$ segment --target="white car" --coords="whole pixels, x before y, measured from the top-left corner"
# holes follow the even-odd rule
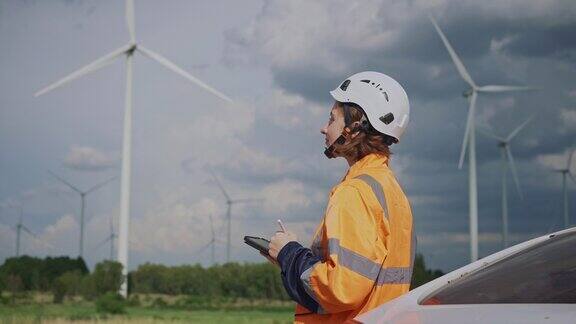
[[[576,227],[527,241],[496,253],[449,273],[417,288],[371,311],[358,316],[355,320],[361,323],[518,323],[526,324],[535,323],[576,323]]]

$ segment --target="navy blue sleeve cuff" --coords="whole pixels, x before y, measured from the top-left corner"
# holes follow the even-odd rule
[[[292,299],[312,312],[317,312],[319,305],[307,292],[301,277],[304,272],[315,264],[321,262],[321,258],[313,254],[311,250],[302,246],[302,245],[297,242],[293,241],[286,244],[278,253],[277,260],[281,268],[282,282],[287,293]]]
[[[291,255],[296,252],[299,248],[303,248],[303,246],[299,243],[295,241],[291,241],[286,244],[279,252],[277,258],[277,260],[284,273],[284,271],[287,261],[289,261]]]

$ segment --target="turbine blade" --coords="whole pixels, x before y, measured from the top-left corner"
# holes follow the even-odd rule
[[[233,202],[231,203],[241,203],[258,202],[262,202],[265,200],[263,199],[236,199],[231,201]]]
[[[105,66],[111,63],[118,57],[128,50],[132,46],[126,45],[121,47],[106,55],[75,71],[65,77],[54,83],[40,90],[33,95],[37,97],[55,89],[80,77],[89,73],[96,71]]]
[[[474,90],[470,101],[470,105],[468,113],[465,132],[462,144],[462,149],[460,155],[459,163],[458,168],[461,169],[463,165],[469,138],[469,134],[471,126],[471,125],[474,121],[476,94]]]
[[[515,164],[513,156],[512,156],[510,148],[506,145],[505,149],[508,160],[512,173],[513,179],[515,183],[517,191],[522,200],[523,199],[523,195],[521,190],[520,187],[519,179],[517,173]]]
[[[454,50],[446,37],[442,31],[433,17],[429,15],[429,18],[434,26],[441,39],[449,53],[450,56],[458,71],[460,75],[472,88],[476,88],[476,85],[471,77],[460,59]]]
[[[502,92],[521,91],[525,91],[538,90],[537,88],[525,86],[517,86],[497,85],[488,85],[484,86],[478,87],[478,91],[483,92]]]
[[[231,199],[222,185],[215,174],[211,168],[209,168],[209,172],[210,172],[214,180],[216,181],[217,185],[220,189],[224,195],[226,197],[227,201],[231,201]]]
[[[105,240],[102,241],[93,248],[95,250],[99,249],[102,246],[106,243],[110,241],[112,238],[112,236],[108,236]]]
[[[202,88],[210,92],[220,98],[228,102],[232,103],[234,101],[227,96],[211,87],[182,69],[170,61],[159,54],[141,46],[138,46],[138,50],[140,51],[146,56],[156,61],[170,70],[180,75],[190,81],[196,84]]]
[[[133,0],[126,0],[126,22],[130,37],[131,42],[135,44],[135,28],[134,9],[134,5]]]
[[[506,141],[510,141],[513,138],[532,120],[534,116],[532,116],[529,118],[523,123],[511,132],[509,136],[507,137]]]
[[[498,141],[504,142],[507,141],[503,138],[499,136],[498,136],[487,129],[483,127],[479,127],[477,128],[479,132]]]
[[[32,236],[35,237],[37,237],[36,234],[35,234],[31,231],[24,225],[21,225],[21,228],[26,232]]]
[[[208,243],[202,246],[196,250],[196,251],[192,253],[192,255],[196,255],[201,253],[202,252],[207,248],[211,246],[213,242],[211,241],[208,242]]]
[[[574,174],[568,173],[569,176],[576,185],[576,178],[572,175]]]
[[[568,154],[570,154],[568,160],[567,164],[566,169],[570,170],[571,165],[572,161],[572,158],[576,149],[572,149],[572,151]]]
[[[211,228],[212,240],[215,240],[215,233],[214,228],[213,219],[211,214],[209,214],[210,224]]]
[[[73,190],[80,194],[83,194],[83,192],[68,182],[51,171],[49,170],[46,171],[58,180],[63,183],[69,187]]]
[[[118,178],[115,176],[101,183],[94,186],[88,190],[86,191],[86,195],[87,194],[96,190],[102,187],[112,181]]]

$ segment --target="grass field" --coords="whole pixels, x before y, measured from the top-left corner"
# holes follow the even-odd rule
[[[68,301],[63,304],[54,304],[47,302],[40,295],[26,301],[12,305],[0,305],[0,323],[92,323],[96,322],[101,323],[216,323],[220,324],[235,323],[291,323],[293,319],[293,308],[291,303],[273,304],[261,303],[252,303],[252,306],[241,303],[235,307],[226,307],[226,309],[198,309],[190,310],[167,307],[134,306],[126,308],[126,313],[121,315],[102,314],[97,312],[94,303],[79,300],[73,301]]]

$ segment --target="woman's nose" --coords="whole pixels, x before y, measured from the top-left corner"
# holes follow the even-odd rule
[[[321,128],[320,132],[325,135],[327,132],[327,125],[325,125]]]

